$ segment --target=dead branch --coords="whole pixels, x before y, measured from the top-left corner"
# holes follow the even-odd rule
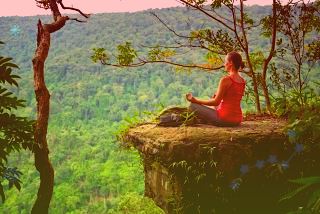
[[[187,0],[178,0],[187,6],[189,6],[196,9],[197,10],[198,10],[203,13],[207,16],[221,24],[225,27],[232,31],[233,33],[233,28],[231,27],[222,20],[216,17],[209,13],[204,9],[196,5],[189,3],[189,1]]]
[[[186,39],[192,39],[196,37],[192,37],[178,34],[175,30],[168,26],[158,15],[153,12],[150,12],[150,14],[154,16],[154,17],[158,19],[158,21],[162,23],[168,30],[178,37]]]
[[[178,63],[164,60],[150,60],[139,59],[139,62],[130,64],[128,65],[124,65],[109,63],[103,60],[100,60],[101,64],[110,66],[123,68],[124,67],[139,67],[148,64],[157,63],[161,63],[168,64],[180,67],[187,68],[197,68],[205,71],[210,72],[223,68],[225,66],[214,67],[214,68],[210,66],[203,66],[195,64],[188,64],[190,65],[182,64]]]
[[[89,18],[90,16],[90,14],[86,14],[84,13],[79,9],[72,7],[68,7],[64,6],[63,2],[61,1],[63,0],[57,0],[57,3],[60,4],[61,7],[66,10],[66,9],[76,11],[86,18]]]

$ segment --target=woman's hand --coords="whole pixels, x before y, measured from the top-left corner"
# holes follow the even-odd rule
[[[192,92],[191,94],[190,92],[186,94],[186,99],[190,102],[194,102],[195,100],[195,99],[192,94]]]

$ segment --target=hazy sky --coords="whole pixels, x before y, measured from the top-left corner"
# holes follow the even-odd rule
[[[65,6],[73,6],[83,10],[87,13],[117,12],[131,12],[149,9],[152,8],[160,8],[178,6],[182,5],[176,0],[63,0]],[[49,12],[36,6],[35,0],[10,0],[6,1],[4,0],[0,0],[2,1],[0,9],[0,16],[29,16],[41,14],[48,14]],[[245,4],[251,5],[255,4],[264,5],[272,4],[272,0],[247,0]],[[67,13],[71,13],[69,10]]]

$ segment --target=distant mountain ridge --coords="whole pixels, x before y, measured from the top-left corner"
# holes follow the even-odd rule
[[[105,47],[107,50],[114,51],[117,45],[126,41],[130,41],[135,45],[146,43],[147,45],[164,44],[174,43],[175,36],[165,28],[162,24],[149,14],[151,11],[157,14],[172,27],[179,32],[187,34],[192,29],[198,29],[202,27],[217,27],[216,24],[198,12],[193,11],[189,9],[178,7],[171,8],[148,10],[140,12],[130,13],[116,13],[96,14],[92,15],[88,22],[83,24],[70,21],[63,29],[52,36],[52,44],[48,60],[48,64],[60,61],[61,50],[64,49],[64,54],[70,55],[70,60],[74,62],[79,62],[88,65],[90,62],[88,55],[83,55],[94,47],[98,46]],[[0,39],[6,43],[5,47],[0,49],[0,53],[5,53],[16,58],[18,64],[22,67],[22,72],[30,66],[30,60],[34,52],[36,37],[36,24],[39,18],[45,23],[51,20],[51,16],[13,17],[0,17]],[[249,13],[254,18],[261,17],[270,11],[271,6],[253,6],[248,8]],[[82,54],[82,59],[78,61],[70,51]],[[14,33],[15,28],[19,30]]]

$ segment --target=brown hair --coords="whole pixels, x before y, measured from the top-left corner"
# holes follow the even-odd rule
[[[227,56],[228,56],[228,60],[232,62],[236,70],[239,70],[241,68],[242,70],[245,66],[244,61],[243,63],[241,55],[238,52],[234,51],[230,52],[229,52]]]

